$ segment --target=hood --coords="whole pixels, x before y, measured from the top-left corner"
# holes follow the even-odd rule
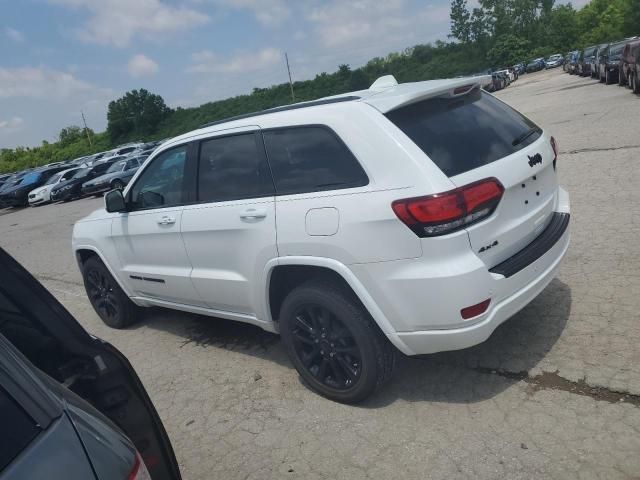
[[[101,208],[94,211],[93,212],[77,221],[76,223],[80,223],[92,221],[113,217],[113,214],[108,213],[105,208]]]
[[[44,192],[51,189],[54,186],[52,185],[45,185],[34,189],[29,192],[30,196],[32,194],[38,194],[42,192]]]
[[[77,179],[70,179],[59,183],[51,190],[53,191],[57,191],[69,185],[72,186],[81,182],[82,180],[81,178]]]

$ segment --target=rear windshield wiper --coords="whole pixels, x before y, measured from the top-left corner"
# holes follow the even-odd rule
[[[535,133],[537,133],[541,130],[537,127],[533,127],[512,141],[512,146],[516,146],[520,144],[525,140]]]

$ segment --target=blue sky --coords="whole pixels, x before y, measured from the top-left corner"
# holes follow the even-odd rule
[[[358,67],[371,58],[417,44],[445,38],[449,30],[449,0],[182,0],[0,0],[0,147],[33,146],[44,140],[53,141],[60,129],[68,125],[81,123],[80,111],[84,112],[90,127],[97,131],[105,130],[107,103],[133,88],[144,88],[161,95],[170,106],[191,106],[287,81],[283,52],[288,52],[294,79],[307,79],[322,71],[334,71],[342,62]]]

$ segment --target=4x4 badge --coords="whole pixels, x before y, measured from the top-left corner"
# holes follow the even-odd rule
[[[542,164],[542,158],[541,154],[538,153],[533,156],[528,156],[529,160],[528,165],[529,163],[530,167],[533,167],[538,164]]]

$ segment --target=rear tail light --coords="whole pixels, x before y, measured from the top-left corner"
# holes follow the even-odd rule
[[[392,208],[398,218],[420,237],[429,237],[443,235],[456,231],[490,216],[495,210],[501,199],[504,189],[501,183],[496,178],[489,178],[451,191],[427,196],[399,200],[392,202]]]
[[[143,460],[138,452],[136,452],[134,464],[130,472],[127,477],[127,480],[152,480]]]
[[[558,155],[558,149],[556,141],[554,137],[551,137],[550,142],[554,153],[553,166],[554,170],[556,170],[556,163]]]

